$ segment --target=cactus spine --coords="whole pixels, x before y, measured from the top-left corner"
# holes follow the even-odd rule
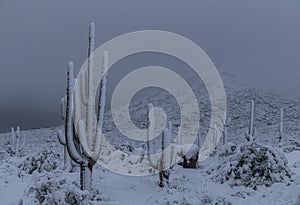
[[[254,126],[254,106],[255,108],[254,100],[251,100],[250,113],[250,120],[248,133],[246,133],[246,137],[247,141],[251,142],[255,141],[256,128]]]
[[[18,157],[23,149],[25,145],[25,136],[23,133],[23,141],[21,144],[20,141],[21,136],[20,132],[20,128],[18,125],[16,132],[15,131],[13,127],[11,129],[11,136],[10,145],[7,146],[6,151],[12,156],[16,156]]]

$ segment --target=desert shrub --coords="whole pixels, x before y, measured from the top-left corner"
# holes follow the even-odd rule
[[[289,153],[295,151],[300,151],[300,142],[298,140],[292,139],[290,140],[288,140],[283,143],[280,144],[280,145],[282,148],[284,152]]]
[[[216,182],[223,183],[228,181],[231,186],[244,186],[252,188],[256,190],[258,186],[262,185],[269,186],[276,182],[287,182],[291,178],[291,174],[289,169],[287,165],[287,160],[284,155],[275,149],[270,147],[264,146],[254,143],[247,144],[243,144],[238,146],[232,143],[226,145],[222,148],[218,154],[220,160],[215,160],[215,163],[209,168],[207,172],[211,174],[211,178]]]
[[[52,205],[64,205],[68,204],[73,205],[79,205],[96,204],[100,201],[104,201],[104,198],[101,197],[99,191],[95,190],[91,191],[91,192],[86,190],[82,191],[77,183],[70,180],[63,176],[64,173],[57,173],[55,174],[49,173],[43,174],[38,176],[34,181],[33,185],[30,185],[26,191],[26,201],[31,204]]]
[[[44,171],[49,172],[56,170],[60,162],[61,162],[60,155],[55,153],[51,150],[46,150],[46,149],[39,152],[37,153],[29,156],[21,163],[19,164],[18,169],[19,167],[21,173],[24,173],[31,174],[36,171],[36,172],[40,172],[39,173]]]

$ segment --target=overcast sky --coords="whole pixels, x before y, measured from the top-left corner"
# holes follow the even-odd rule
[[[129,32],[148,29],[163,30],[176,33],[192,40],[208,53],[214,63],[235,74],[239,79],[253,82],[262,87],[280,89],[283,93],[292,95],[300,91],[297,87],[300,77],[300,0],[250,0],[246,1],[236,0],[192,0],[188,1],[174,0],[125,0],[105,0],[29,0],[25,1],[15,0],[0,0],[0,67],[1,71],[0,80],[0,131],[8,131],[10,127],[19,125],[24,128],[33,128],[49,126],[56,126],[62,123],[60,119],[60,98],[65,94],[65,70],[68,61],[73,60],[78,70],[87,56],[87,30],[90,21],[95,22],[97,33],[96,38],[97,46],[119,35]],[[132,65],[128,61],[125,67]]]

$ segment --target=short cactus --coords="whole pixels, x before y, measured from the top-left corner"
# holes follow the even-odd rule
[[[149,110],[153,109],[153,105],[149,103],[148,108],[148,117],[149,119],[147,120],[148,124],[147,131],[147,150],[149,163],[153,168],[159,172],[159,185],[160,187],[164,187],[164,180],[168,183],[169,183],[169,179],[170,173],[169,169],[171,168],[172,156],[174,155],[171,153],[167,153],[166,150],[167,147],[171,141],[171,134],[170,129],[172,132],[172,124],[171,122],[167,123],[169,128],[165,128],[162,134],[160,147],[160,156],[156,158],[157,154],[154,157],[154,153],[150,153],[154,150],[155,146],[150,140],[151,139],[153,139],[154,129],[154,125],[155,121],[153,111],[151,114]],[[152,122],[152,126],[150,126],[151,124]]]
[[[21,144],[20,141],[21,136],[20,132],[20,128],[18,125],[16,132],[15,131],[13,127],[11,129],[11,138],[10,143],[7,147],[6,149],[7,153],[8,153],[12,156],[20,156],[20,154],[23,149],[25,145],[25,136],[23,133],[23,141]]]
[[[254,126],[254,106],[255,108],[254,100],[251,100],[250,113],[250,120],[248,133],[245,133],[245,138],[246,136],[247,141],[251,142],[255,141],[256,129]]]
[[[280,143],[283,137],[283,111],[284,113],[283,108],[281,108],[280,111],[280,119],[279,134],[279,143]]]

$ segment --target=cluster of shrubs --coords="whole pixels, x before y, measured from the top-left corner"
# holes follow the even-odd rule
[[[287,165],[287,160],[284,155],[274,148],[261,145],[253,142],[248,144],[237,145],[230,143],[226,145],[221,148],[218,155],[223,163],[216,162],[209,168],[207,172],[212,175],[212,179],[216,182],[223,183],[228,181],[231,186],[244,186],[252,188],[256,190],[258,186],[264,185],[266,186],[270,186],[274,183],[279,182],[289,183],[291,177],[291,173]]]
[[[29,203],[34,204],[49,205],[47,204],[63,205],[67,204],[74,205],[98,204],[102,201],[108,201],[101,197],[98,190],[88,191],[84,191],[80,190],[79,185],[76,183],[67,179],[62,173],[58,174],[49,173],[42,175],[35,179],[34,184],[29,187],[26,192],[26,196],[25,200]]]
[[[59,165],[61,162],[60,155],[55,153],[51,150],[46,150],[46,149],[41,151],[36,154],[33,154],[29,156],[21,163],[20,163],[18,167],[21,173],[32,174],[34,173],[32,172],[36,172],[40,173],[45,171],[48,172],[52,172],[57,169]]]

